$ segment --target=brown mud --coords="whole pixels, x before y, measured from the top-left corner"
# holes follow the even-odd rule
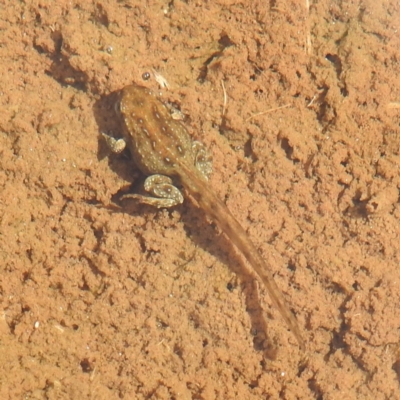
[[[400,392],[400,80],[400,3],[396,1],[211,1],[1,1],[0,8],[0,331],[0,399],[396,399]],[[267,262],[298,321],[308,346],[303,354],[264,289],[252,275],[235,274],[243,260],[217,228],[189,201],[171,210],[157,210],[127,201],[117,202],[120,195],[140,186],[142,178],[128,156],[108,154],[100,132],[118,135],[119,127],[112,110],[114,93],[133,82],[158,90],[193,134],[211,150],[214,162],[210,184],[239,220]]]

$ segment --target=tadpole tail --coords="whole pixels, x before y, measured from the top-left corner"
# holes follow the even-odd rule
[[[296,319],[286,303],[283,294],[277,285],[267,265],[245,231],[226,206],[210,189],[207,182],[199,179],[193,179],[189,177],[190,183],[182,182],[185,188],[190,189],[190,193],[195,199],[208,216],[215,220],[222,230],[240,251],[250,264],[261,280],[266,288],[274,305],[279,311],[289,328],[293,333],[297,340],[301,349],[305,351],[305,343]],[[181,177],[183,181],[186,178]]]

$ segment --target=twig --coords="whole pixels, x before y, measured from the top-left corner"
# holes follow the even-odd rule
[[[225,81],[221,80],[221,84],[223,89],[224,97],[223,108],[222,112],[222,116],[226,115],[225,114],[227,102],[227,95],[225,87],[224,82]]]
[[[282,106],[274,108],[258,113],[254,114],[245,120],[245,122],[247,122],[253,118],[258,116],[267,114],[284,108],[290,107],[290,104],[287,104]]]

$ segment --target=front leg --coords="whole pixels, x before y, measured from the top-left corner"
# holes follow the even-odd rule
[[[184,199],[182,193],[173,185],[172,180],[168,176],[155,174],[157,175],[152,175],[146,178],[144,185],[144,189],[148,192],[152,194],[154,197],[140,195],[138,194],[129,194],[122,196],[122,199],[129,198],[133,198],[140,201],[140,203],[149,205],[154,206],[158,208],[167,208],[182,204]]]
[[[203,144],[195,140],[192,145],[192,149],[194,156],[194,163],[196,168],[202,175],[207,181],[212,173],[212,158]]]
[[[114,137],[110,136],[107,134],[102,132],[101,134],[105,141],[108,148],[114,153],[118,154],[122,152],[126,147],[126,143],[125,139],[121,138],[122,139],[115,139]]]

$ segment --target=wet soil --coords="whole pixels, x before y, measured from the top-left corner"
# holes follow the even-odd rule
[[[400,174],[400,2],[392,1],[214,1],[40,1],[6,2],[0,4],[0,360],[0,395],[1,399],[391,399],[400,398]],[[308,346],[303,353],[255,275],[241,273],[246,262],[219,230],[189,199],[174,209],[158,210],[121,199],[122,194],[139,189],[143,179],[128,154],[111,155],[101,137],[101,131],[119,137],[121,127],[114,113],[115,93],[132,82],[154,89],[195,137],[209,148],[214,160],[210,186],[226,203],[261,252],[298,321]]]

